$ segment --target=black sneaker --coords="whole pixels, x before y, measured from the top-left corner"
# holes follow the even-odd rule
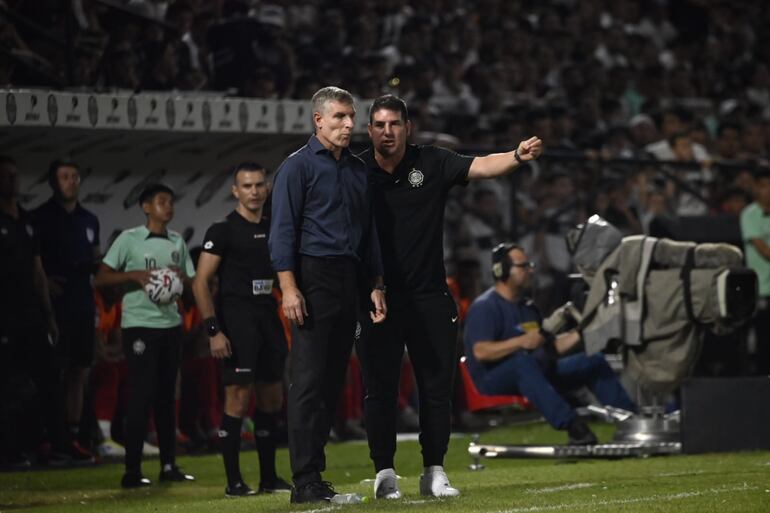
[[[568,433],[568,445],[578,446],[591,445],[596,445],[598,442],[597,438],[590,428],[583,420],[576,418],[570,424],[567,429]]]
[[[241,481],[232,486],[227,486],[225,489],[225,496],[234,498],[239,497],[243,497],[256,495],[257,493],[242,481]]]
[[[121,487],[128,489],[141,488],[151,486],[151,481],[138,473],[125,473],[121,480]]]
[[[322,481],[313,481],[293,488],[292,487],[290,503],[297,503],[329,502],[336,493],[333,488],[330,482]]]
[[[169,469],[165,470],[161,470],[159,477],[159,481],[164,482],[178,482],[193,481],[195,480],[194,476],[187,474],[183,473],[178,466],[174,465]]]
[[[258,490],[259,493],[286,493],[291,492],[292,488],[290,484],[281,478],[277,476],[274,480],[265,482],[260,482]]]

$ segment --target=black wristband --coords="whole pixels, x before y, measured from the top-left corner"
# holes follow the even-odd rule
[[[520,164],[524,164],[524,162],[521,158],[518,152],[518,148],[517,147],[514,151],[514,157],[516,161]]]
[[[204,319],[203,322],[209,337],[212,337],[220,333],[220,328],[216,316],[211,316],[211,317]]]
[[[373,289],[378,290],[384,293],[386,293],[387,289],[386,285],[375,285]]]

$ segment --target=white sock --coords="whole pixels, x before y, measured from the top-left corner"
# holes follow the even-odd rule
[[[111,439],[111,421],[107,420],[98,420],[98,425],[102,435],[105,440]]]

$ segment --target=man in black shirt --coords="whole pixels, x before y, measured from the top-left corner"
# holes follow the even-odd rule
[[[277,312],[277,304],[272,294],[274,275],[267,246],[269,219],[263,215],[263,207],[267,197],[266,171],[260,164],[244,163],[236,167],[232,192],[238,201],[237,207],[224,221],[213,224],[206,232],[193,286],[196,301],[209,336],[212,355],[224,362],[225,405],[222,423],[219,433],[228,484],[224,494],[231,497],[254,495],[254,491],[244,483],[240,472],[239,459],[242,420],[247,411],[252,390],[256,390],[255,436],[261,471],[259,492],[289,492],[291,487],[275,473],[275,415],[283,405],[283,371],[288,348]],[[219,288],[216,311],[209,283],[216,274]]]
[[[369,134],[374,147],[359,155],[367,165],[374,192],[374,208],[383,261],[385,283],[388,288],[389,316],[381,326],[375,326],[361,315],[362,333],[356,349],[362,364],[366,390],[365,411],[370,451],[377,473],[374,486],[376,498],[400,498],[394,467],[399,372],[405,344],[412,362],[419,391],[421,441],[424,469],[420,482],[420,494],[441,497],[458,496],[460,492],[451,486],[442,466],[450,432],[451,406],[450,400],[457,361],[456,347],[458,313],[447,288],[443,257],[443,225],[445,204],[450,188],[472,180],[502,176],[540,155],[543,143],[536,136],[521,142],[514,151],[473,158],[432,146],[417,146],[406,143],[411,129],[406,104],[397,97],[386,95],[375,100],[370,109]]]
[[[31,218],[18,204],[19,184],[17,166],[11,158],[0,155],[0,291],[0,391],[13,395],[23,393],[17,386],[31,378],[36,390],[35,402],[54,451],[64,451],[65,445],[58,390],[59,382],[54,350],[58,337],[58,330],[50,300],[48,286],[41,260],[39,242]],[[18,401],[16,397],[0,397],[0,460],[16,463],[22,462],[19,439],[21,431],[13,425],[17,419],[8,416],[7,405]]]
[[[90,461],[94,458],[86,448],[81,447],[77,436],[82,414],[84,389],[88,370],[93,363],[95,338],[95,305],[90,278],[97,268],[100,257],[99,240],[99,223],[95,215],[82,207],[78,201],[80,185],[80,172],[76,163],[66,159],[51,162],[48,173],[49,183],[53,191],[52,197],[33,212],[40,245],[42,263],[48,278],[57,324],[60,330],[59,352],[63,369],[63,380],[67,423],[72,440],[69,451],[74,460]]]

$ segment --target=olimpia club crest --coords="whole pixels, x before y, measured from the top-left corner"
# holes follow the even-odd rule
[[[408,181],[412,187],[419,187],[423,185],[424,179],[424,174],[419,170],[414,167],[408,175]]]
[[[132,343],[132,349],[135,355],[142,355],[146,349],[146,345],[144,341],[140,339],[138,339]]]

